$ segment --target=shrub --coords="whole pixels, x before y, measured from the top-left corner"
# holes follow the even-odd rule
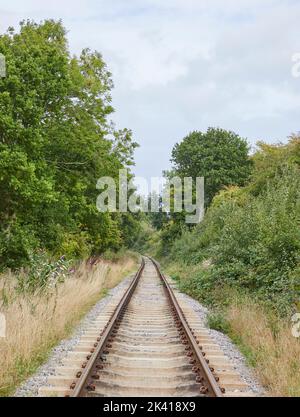
[[[294,139],[290,145],[282,147],[282,152],[289,155],[289,163],[277,154],[281,149],[276,147],[273,158],[269,163],[270,168],[266,177],[260,170],[265,170],[265,157],[272,155],[268,146],[266,155],[259,155],[266,151],[263,147],[253,159],[259,161],[255,167],[252,182],[244,188],[232,187],[223,190],[216,196],[203,221],[192,231],[185,230],[180,238],[173,243],[169,258],[184,265],[199,265],[206,259],[211,259],[210,268],[199,268],[182,284],[185,289],[202,299],[206,297],[210,302],[214,302],[210,294],[216,287],[231,286],[250,293],[276,309],[278,313],[285,314],[294,309],[299,301],[300,235],[300,173],[298,163],[294,162],[293,154],[298,155],[300,143]]]
[[[216,313],[210,313],[207,317],[207,325],[212,329],[219,331],[223,333],[228,334],[230,333],[230,324],[223,313],[219,312],[214,312]]]
[[[39,251],[30,256],[30,263],[26,270],[22,270],[16,275],[18,284],[17,287],[18,292],[29,292],[42,291],[55,288],[58,284],[63,282],[69,274],[69,270],[71,265],[71,261],[66,259],[63,255],[60,259],[54,261],[50,261],[46,253],[41,251]]]

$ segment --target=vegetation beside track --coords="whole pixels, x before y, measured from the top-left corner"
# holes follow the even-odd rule
[[[72,56],[68,48],[67,32],[60,21],[47,20],[38,24],[32,21],[23,21],[17,29],[9,28],[6,33],[0,35],[0,53],[6,57],[7,76],[0,79],[0,270],[15,269],[31,265],[32,257],[41,249],[51,258],[58,259],[63,255],[73,259],[84,259],[92,255],[102,254],[107,249],[118,250],[124,246],[129,247],[135,242],[135,237],[140,229],[139,214],[99,212],[96,206],[97,198],[101,191],[96,188],[98,179],[104,176],[114,178],[118,187],[119,169],[128,169],[130,179],[133,175],[130,171],[133,161],[133,152],[137,145],[133,140],[130,129],[119,129],[110,121],[113,112],[111,92],[113,87],[112,76],[99,52],[85,49],[77,56]]]
[[[20,283],[26,279],[26,271],[21,278],[9,272],[0,276],[1,312],[6,316],[6,337],[0,340],[0,396],[6,396],[11,395],[17,386],[34,372],[47,358],[52,348],[69,335],[80,320],[92,307],[98,301],[105,295],[109,289],[114,287],[127,275],[137,269],[137,254],[125,252],[114,256],[114,260],[102,259],[78,263],[74,268],[66,269],[62,262],[55,273],[50,274],[44,286],[20,288]]]
[[[136,260],[123,249],[132,247],[140,235],[139,213],[100,213],[95,205],[100,191],[96,187],[98,179],[104,176],[114,178],[118,187],[119,169],[126,169],[132,179],[133,151],[137,147],[128,128],[119,129],[110,121],[113,111],[111,94],[113,86],[112,76],[99,52],[85,49],[77,56],[72,56],[68,47],[67,32],[61,21],[46,20],[39,23],[29,20],[21,22],[19,28],[8,28],[7,32],[0,35],[0,53],[5,56],[6,76],[0,79],[0,312],[6,317],[7,331],[6,338],[0,338],[0,395],[7,395],[44,360],[52,346],[58,343],[101,296],[133,267]],[[94,266],[94,261],[105,253],[108,260]],[[81,261],[92,257],[92,265]]]
[[[300,394],[299,374],[300,370],[300,340],[292,335],[292,315],[299,311],[300,265],[300,136],[294,135],[286,145],[268,145],[260,142],[255,153],[251,156],[252,172],[249,181],[243,186],[233,185],[225,187],[216,194],[207,208],[203,222],[192,228],[185,226],[173,216],[163,222],[163,226],[149,242],[149,250],[160,258],[167,271],[175,279],[182,290],[211,308],[212,314],[209,319],[209,325],[228,334],[240,347],[271,393],[275,395],[295,396]]]

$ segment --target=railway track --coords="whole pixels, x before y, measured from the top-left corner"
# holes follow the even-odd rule
[[[253,394],[247,390],[247,386],[234,371],[232,366],[210,338],[206,330],[174,291],[171,285],[161,272],[157,263],[149,258],[143,258],[141,266],[124,294],[118,294],[103,313],[85,333],[75,351],[70,352],[63,365],[57,368],[56,375],[48,378],[49,386],[40,388],[39,396],[48,396],[52,395],[74,397],[111,396],[131,397],[136,396],[179,397],[202,396],[216,397],[229,396],[248,396]]]

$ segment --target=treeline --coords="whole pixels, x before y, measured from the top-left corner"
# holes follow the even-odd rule
[[[194,181],[198,177],[204,177],[205,187],[204,202],[206,210],[209,207],[215,195],[226,186],[236,185],[243,186],[249,180],[253,163],[249,157],[249,146],[246,140],[233,132],[218,128],[210,128],[205,132],[193,131],[180,142],[174,145],[171,161],[173,165],[171,171],[165,171],[166,178],[178,177],[182,179],[182,184],[184,184],[184,177],[191,177]],[[175,191],[174,186],[171,190],[171,211],[166,214],[162,199],[160,197],[160,209],[158,213],[150,213],[149,218],[152,225],[155,229],[160,230],[161,243],[159,253],[161,255],[165,255],[169,253],[175,239],[179,237],[185,229],[194,227],[186,225],[186,213],[182,202],[182,212],[174,212],[174,196]],[[194,192],[194,202],[196,202],[195,189]]]
[[[163,222],[159,223],[156,218],[153,224],[159,227],[160,240],[156,240],[156,252],[165,262],[176,265],[174,277],[179,279],[183,289],[204,302],[218,305],[228,302],[233,293],[229,289],[250,295],[281,314],[286,314],[297,309],[299,305],[300,283],[300,137],[294,134],[287,144],[271,145],[258,143],[255,151],[250,157],[246,141],[231,133],[218,129],[209,129],[207,133],[194,132],[173,149],[174,171],[180,175],[204,176],[206,180],[206,213],[203,221],[195,227],[187,227],[181,217],[177,219],[175,214],[165,217],[162,212],[157,215],[163,217]]]
[[[6,58],[6,77],[0,80],[0,270],[6,267],[15,268],[28,264],[33,254],[40,250],[56,257],[63,255],[81,258],[109,249],[117,249],[124,245],[131,245],[139,228],[138,220],[132,214],[98,213],[96,206],[97,193],[96,184],[99,177],[106,176],[118,178],[118,169],[130,167],[133,163],[133,151],[137,145],[132,139],[130,129],[117,130],[109,118],[113,110],[111,102],[112,78],[100,53],[86,49],[78,56],[71,56],[67,44],[66,31],[61,22],[49,20],[39,24],[30,21],[22,22],[19,31],[9,28],[6,34],[0,36],[0,51]]]

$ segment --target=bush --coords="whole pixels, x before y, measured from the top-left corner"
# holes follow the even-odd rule
[[[250,293],[276,309],[279,314],[286,314],[296,308],[299,299],[300,237],[300,173],[298,163],[294,162],[293,154],[298,155],[300,144],[294,138],[290,145],[282,147],[282,152],[289,155],[289,162],[278,157],[279,148],[277,146],[273,160],[270,147],[262,148],[254,158],[260,162],[255,166],[252,182],[244,188],[232,187],[223,190],[216,196],[203,221],[191,232],[187,230],[173,243],[169,258],[183,265],[198,265],[198,269],[182,283],[183,288],[199,298],[215,303],[212,294],[215,289],[230,286]],[[265,156],[271,158],[267,177],[260,169],[265,170]],[[210,259],[210,266],[206,268],[199,267],[205,259]]]
[[[70,258],[83,259],[87,258],[90,254],[92,249],[89,241],[87,233],[82,232],[75,234],[67,233],[63,234],[61,243],[60,244],[59,250],[56,255],[63,253]]]
[[[24,225],[16,221],[11,223],[0,229],[0,270],[3,270],[5,266],[12,269],[16,269],[23,265],[24,267],[30,263],[30,257],[33,251],[39,244],[39,242],[35,235],[34,231],[30,225]]]
[[[30,256],[30,263],[26,270],[22,270],[16,275],[18,284],[17,288],[18,292],[24,293],[29,292],[34,293],[36,290],[41,291],[55,288],[58,284],[63,282],[69,274],[69,270],[71,265],[71,261],[66,259],[63,255],[60,259],[54,261],[50,261],[46,253],[41,251],[39,251]]]
[[[223,313],[218,313],[214,312],[216,313],[210,313],[207,317],[207,324],[209,328],[219,331],[223,333],[228,334],[230,333],[230,324]]]
[[[120,262],[125,260],[129,258],[137,262],[138,262],[140,257],[138,253],[129,250],[124,248],[120,249],[122,250],[116,251],[108,250],[104,252],[103,257],[105,260],[113,262]]]

